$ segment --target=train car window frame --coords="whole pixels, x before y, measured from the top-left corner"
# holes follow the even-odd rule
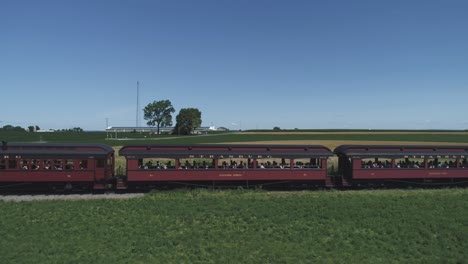
[[[71,170],[75,170],[74,164],[74,160],[72,159],[66,159],[68,160],[64,160],[65,168],[65,170],[69,171]]]
[[[85,160],[80,160],[79,163],[79,167],[81,170],[85,170],[88,169],[88,160],[84,159]]]
[[[13,170],[18,169],[18,161],[15,159],[9,159],[8,162],[8,169],[12,169]]]
[[[63,160],[59,159],[55,159],[53,162],[53,170],[60,171],[64,170],[63,169]]]

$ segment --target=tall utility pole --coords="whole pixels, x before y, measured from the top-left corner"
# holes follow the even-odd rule
[[[137,102],[136,117],[136,127],[139,127],[139,107],[140,109],[139,104],[139,81],[137,81]]]
[[[110,137],[109,136],[108,129],[109,128],[108,124],[109,118],[105,118],[106,120],[106,138]]]

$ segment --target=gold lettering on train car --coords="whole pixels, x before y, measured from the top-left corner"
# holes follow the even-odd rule
[[[219,177],[241,177],[244,175],[240,174],[219,174]]]

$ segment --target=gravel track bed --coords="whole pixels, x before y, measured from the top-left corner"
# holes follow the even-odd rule
[[[26,202],[30,201],[51,200],[85,200],[108,199],[128,199],[140,197],[144,196],[144,193],[132,193],[128,194],[80,194],[58,195],[47,195],[43,194],[39,195],[0,195],[0,201],[13,202]]]

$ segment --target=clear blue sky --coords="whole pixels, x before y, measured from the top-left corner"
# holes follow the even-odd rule
[[[177,112],[182,108],[195,107],[202,112],[203,125],[225,126],[231,129],[312,128],[435,129],[468,129],[468,1],[462,0],[393,0],[343,1],[327,0],[318,1],[268,0],[168,0],[164,1],[84,0],[31,1],[17,0],[0,0],[0,126],[8,124],[23,126],[36,125],[44,129],[81,127],[88,130],[105,129],[107,117],[111,126],[136,126],[136,82],[140,82],[140,108],[153,101],[170,99]],[[141,118],[140,125],[147,123]]]

